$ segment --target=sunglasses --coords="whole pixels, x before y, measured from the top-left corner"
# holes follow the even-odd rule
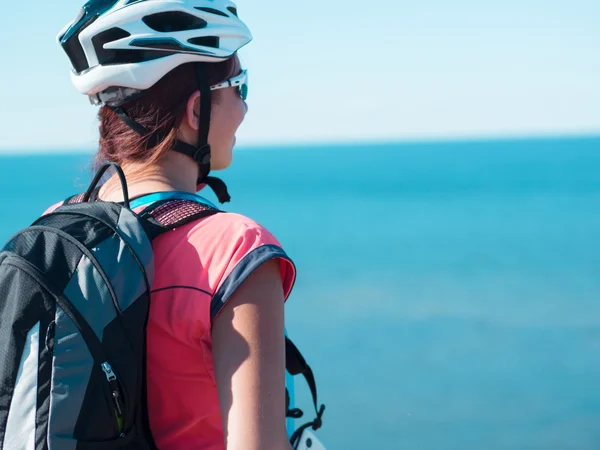
[[[247,70],[243,70],[240,74],[234,77],[228,79],[218,84],[214,85],[210,87],[211,90],[215,90],[227,88],[232,87],[237,87],[240,96],[242,100],[246,100],[248,96],[248,77]]]

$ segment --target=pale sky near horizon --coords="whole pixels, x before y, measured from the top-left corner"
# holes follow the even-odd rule
[[[239,145],[366,140],[393,140],[456,137],[585,134],[600,134],[600,0],[509,0],[489,2],[470,0],[442,0],[359,2],[355,0],[318,2],[261,1],[237,0],[240,15],[250,25],[255,39],[240,53],[250,73],[249,115],[238,134]],[[56,33],[78,13],[82,0],[24,1],[9,0],[3,7],[5,22],[0,29],[1,54],[0,127],[0,152],[20,150],[94,149],[96,138],[95,108],[70,84],[68,60],[56,42]]]

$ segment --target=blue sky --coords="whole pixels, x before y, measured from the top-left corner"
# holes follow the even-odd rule
[[[241,54],[251,74],[250,112],[238,135],[240,145],[365,140],[385,140],[593,133],[600,133],[600,0],[505,0],[501,1],[439,0],[359,2],[354,0],[305,1],[237,0],[240,13],[252,28],[255,39]],[[2,62],[0,103],[0,150],[35,149],[92,149],[96,140],[95,108],[70,85],[68,61],[55,41],[56,33],[78,13],[82,0],[12,0],[3,6],[4,18],[0,33]]]

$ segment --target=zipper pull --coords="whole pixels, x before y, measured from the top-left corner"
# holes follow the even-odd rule
[[[123,408],[122,403],[120,399],[120,395],[118,391],[115,389],[112,393],[112,395],[117,413],[119,417],[123,417],[124,413],[123,412]]]
[[[116,376],[112,370],[112,368],[108,362],[105,362],[101,364],[102,369],[105,374],[107,379],[109,382],[116,381],[117,377]]]

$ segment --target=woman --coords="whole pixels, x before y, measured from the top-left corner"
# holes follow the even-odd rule
[[[291,290],[294,278],[294,266],[274,237],[262,226],[239,214],[217,214],[189,224],[160,237],[154,242],[155,276],[147,335],[148,405],[152,434],[159,449],[247,450],[291,449],[286,430],[284,302]],[[241,68],[236,52],[251,40],[250,31],[238,17],[236,6],[228,0],[90,0],[76,20],[57,37],[73,66],[72,79],[77,89],[100,107],[100,147],[95,161],[120,163],[128,178],[130,199],[158,192],[182,192],[192,194],[208,184],[223,202],[229,199],[223,182],[208,176],[209,171],[226,169],[231,163],[236,131],[246,115],[247,74]],[[98,200],[123,202],[119,180],[110,178],[97,193]]]

